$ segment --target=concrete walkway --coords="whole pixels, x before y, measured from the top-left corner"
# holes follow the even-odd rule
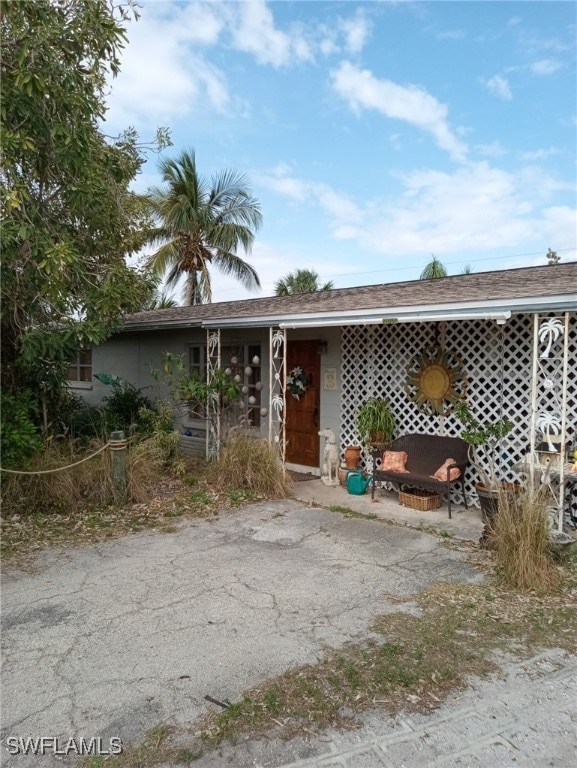
[[[400,505],[397,493],[376,491],[374,501],[371,500],[370,487],[366,494],[359,496],[350,494],[343,486],[331,487],[325,486],[319,478],[295,483],[294,498],[307,503],[327,507],[345,507],[365,515],[376,515],[377,518],[418,529],[442,531],[449,533],[456,539],[470,541],[479,541],[483,528],[480,509],[471,507],[467,510],[463,505],[452,505],[452,519],[448,519],[448,511],[446,501],[438,510],[420,511]]]

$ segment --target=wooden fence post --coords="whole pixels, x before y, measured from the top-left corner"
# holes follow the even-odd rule
[[[127,442],[124,431],[111,431],[109,442],[110,446],[113,484],[116,492],[122,495],[126,492],[127,485],[126,468],[126,454]]]

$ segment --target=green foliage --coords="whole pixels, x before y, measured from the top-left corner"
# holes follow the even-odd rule
[[[448,276],[447,269],[437,257],[433,256],[423,270],[420,275],[420,280],[436,279]]]
[[[458,403],[455,409],[455,415],[461,421],[465,428],[461,435],[462,439],[470,445],[480,446],[489,444],[492,440],[499,440],[508,435],[514,425],[509,419],[503,418],[494,422],[480,422],[472,413],[468,404],[465,401]]]
[[[495,465],[495,451],[499,441],[508,435],[514,425],[508,418],[504,417],[493,422],[481,422],[475,417],[466,401],[461,401],[455,408],[455,416],[465,426],[460,438],[470,445],[470,454],[471,462],[478,472],[486,489],[499,489],[499,483]],[[485,447],[485,465],[482,464],[479,448]]]
[[[66,362],[80,345],[98,344],[117,328],[124,314],[138,309],[154,287],[148,275],[128,267],[124,256],[139,251],[149,220],[148,208],[128,188],[142,165],[147,148],[132,129],[115,138],[104,135],[98,125],[106,110],[105,99],[110,77],[116,75],[126,35],[123,23],[129,19],[132,0],[118,7],[110,0],[39,0],[4,3],[0,20],[2,85],[0,113],[4,162],[0,171],[3,258],[1,271],[2,385],[14,394],[33,381],[37,398],[43,401],[46,425],[46,410],[66,375]],[[157,138],[160,145],[167,143],[167,135],[161,131]]]
[[[324,285],[319,285],[319,274],[314,270],[302,269],[298,269],[293,272],[289,273],[275,283],[275,295],[279,296],[283,296],[308,293],[313,293],[319,291],[331,290],[334,286],[333,281],[327,281]]]
[[[138,426],[139,415],[140,409],[151,406],[150,400],[143,395],[141,389],[136,387],[128,382],[123,382],[121,385],[113,387],[113,393],[103,398],[104,410],[104,418],[108,430],[123,430],[128,432],[134,427]]]
[[[241,392],[241,385],[223,369],[216,369],[212,374],[211,382],[209,384],[205,379],[189,372],[183,355],[178,355],[170,352],[165,355],[161,370],[153,369],[150,373],[155,380],[162,382],[168,387],[175,401],[186,401],[202,418],[206,418],[209,400],[217,398],[224,407],[239,399]]]
[[[34,411],[34,399],[31,392],[21,392],[17,398],[9,394],[2,392],[0,396],[1,418],[1,433],[0,438],[2,467],[9,469],[24,469],[29,461],[40,448],[42,444],[41,438],[33,419]]]
[[[396,427],[394,415],[391,410],[389,401],[385,398],[372,397],[362,404],[358,412],[357,419],[357,426],[361,439],[365,444],[369,444],[374,440],[376,435],[380,435],[378,442],[388,443],[392,438]]]
[[[165,187],[151,190],[147,202],[157,224],[149,231],[149,242],[161,246],[150,258],[148,264],[156,274],[166,274],[168,287],[174,286],[183,275],[187,276],[184,295],[184,305],[206,303],[211,301],[210,269],[215,268],[224,274],[234,277],[247,289],[254,289],[261,286],[255,269],[239,257],[238,251],[250,252],[255,234],[262,221],[259,203],[253,198],[245,177],[233,171],[225,170],[213,179],[210,185],[198,172],[194,152],[184,150],[177,159],[162,160],[160,170]]]

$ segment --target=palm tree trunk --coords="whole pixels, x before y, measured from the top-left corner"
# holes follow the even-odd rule
[[[196,271],[188,271],[186,279],[184,298],[184,306],[190,306],[196,303],[195,299],[197,291],[196,290]]]

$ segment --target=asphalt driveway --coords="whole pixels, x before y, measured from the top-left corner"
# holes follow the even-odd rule
[[[62,766],[61,758],[10,756],[6,749],[7,737],[102,738],[105,744],[114,736],[126,744],[139,741],[148,729],[160,723],[187,724],[206,711],[206,694],[220,700],[236,700],[244,690],[295,665],[314,662],[327,646],[337,646],[366,633],[372,617],[392,607],[391,596],[413,594],[435,581],[476,582],[482,577],[468,565],[465,554],[443,546],[435,535],[364,519],[355,519],[290,500],[257,504],[221,515],[220,519],[188,522],[171,534],[149,532],[97,545],[41,555],[34,573],[9,570],[2,577],[2,766]]]

